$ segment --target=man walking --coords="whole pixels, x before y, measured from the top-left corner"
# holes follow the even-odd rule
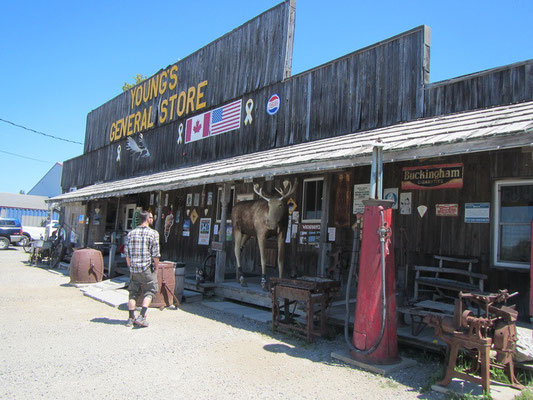
[[[160,257],[159,236],[158,232],[149,227],[153,222],[153,217],[151,213],[143,210],[140,214],[140,225],[129,233],[126,240],[125,253],[127,264],[130,270],[129,299],[128,303],[129,317],[125,326],[130,327],[134,324],[145,328],[149,325],[146,319],[146,312],[158,290],[157,271]],[[139,316],[135,318],[136,299],[143,294],[142,308]],[[141,292],[144,287],[143,293]]]

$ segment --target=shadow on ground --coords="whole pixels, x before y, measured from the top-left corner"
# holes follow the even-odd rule
[[[104,317],[98,317],[90,320],[91,322],[98,323],[106,324],[111,325],[125,325],[126,323],[126,321],[122,319],[112,319]]]

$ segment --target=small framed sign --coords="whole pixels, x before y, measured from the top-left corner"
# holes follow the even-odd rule
[[[459,208],[458,204],[436,204],[436,216],[449,217],[457,217]]]

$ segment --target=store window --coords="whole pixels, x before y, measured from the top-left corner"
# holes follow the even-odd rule
[[[303,213],[302,218],[303,222],[318,222],[321,220],[322,212],[323,181],[323,178],[313,178],[311,179],[305,179],[303,183]]]
[[[495,182],[494,191],[494,202],[493,253],[493,266],[525,269],[529,268],[531,249],[531,223],[533,219],[533,180],[504,180]]]
[[[235,203],[235,187],[231,187],[230,195],[230,199],[228,204],[227,217],[227,222],[231,222],[231,215],[233,207]],[[219,222],[221,221],[221,217],[222,209],[221,205],[220,200],[222,196],[222,189],[220,186],[218,189],[217,203],[216,214],[216,221]]]
[[[127,204],[125,207],[124,222],[125,220],[125,229],[126,231],[130,231],[135,228],[138,224],[138,215],[142,209],[141,207],[137,207],[136,204]]]

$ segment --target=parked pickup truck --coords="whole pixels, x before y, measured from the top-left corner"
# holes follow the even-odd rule
[[[8,218],[0,217],[0,250],[4,250],[8,248],[10,244],[14,244],[20,242],[22,238],[24,238],[21,226],[19,220],[12,218]]]
[[[58,226],[58,220],[53,220],[45,226],[41,227],[27,226],[22,226],[23,234],[25,237],[20,244],[23,245],[27,244],[31,240],[35,240],[44,239],[46,234],[46,237],[50,237],[53,232]]]

